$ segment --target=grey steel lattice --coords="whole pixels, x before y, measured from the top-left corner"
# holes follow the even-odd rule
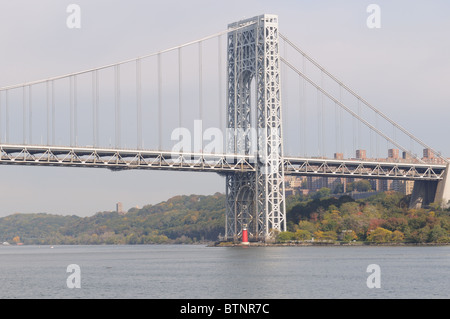
[[[243,224],[247,224],[250,238],[265,240],[271,238],[274,230],[282,231],[286,230],[283,154],[281,96],[278,17],[274,15],[262,15],[230,24],[229,28],[234,30],[228,33],[228,95],[227,126],[229,130],[235,132],[232,136],[228,136],[227,152],[236,154],[251,155],[252,151],[256,149],[255,173],[232,174],[227,176],[226,187],[227,198],[226,203],[226,238],[231,239],[236,239],[240,237]],[[248,134],[241,134],[256,125],[256,148],[254,142]],[[252,98],[252,89],[256,96]],[[251,88],[254,82],[255,88]],[[256,105],[252,105],[253,99]]]

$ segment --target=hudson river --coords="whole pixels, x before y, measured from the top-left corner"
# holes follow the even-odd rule
[[[0,246],[0,298],[26,298],[41,299],[92,298],[157,299],[161,298],[202,299],[236,298],[248,299],[351,298],[376,298],[437,299],[450,297],[450,246],[424,247],[249,247],[207,247],[199,245],[160,245],[138,246],[18,246]],[[369,288],[367,282],[369,277],[375,275],[380,288]],[[75,278],[71,283],[79,282],[80,288],[68,288],[68,277]],[[368,265],[379,265],[378,272],[368,272]],[[67,271],[68,265],[78,265],[79,269]]]

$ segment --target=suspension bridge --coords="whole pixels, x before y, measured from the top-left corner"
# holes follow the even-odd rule
[[[265,14],[230,24],[226,30],[177,46],[132,59],[68,74],[0,88],[0,164],[105,168],[112,170],[140,169],[209,172],[225,176],[226,198],[226,238],[233,241],[241,237],[243,228],[247,227],[251,239],[266,240],[273,236],[273,231],[286,231],[285,176],[292,175],[335,178],[404,180],[415,181],[410,205],[417,206],[438,202],[446,206],[450,199],[450,185],[448,181],[448,160],[352,90],[280,32],[276,15]],[[418,156],[423,149],[427,156]],[[390,150],[387,158],[382,151]]]

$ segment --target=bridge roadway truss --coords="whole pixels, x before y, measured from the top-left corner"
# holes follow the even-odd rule
[[[50,166],[79,167],[104,168],[116,171],[118,170],[135,169],[169,170],[215,172],[254,171],[254,166],[251,162],[251,157],[242,155],[191,153],[181,153],[166,151],[115,149],[80,147],[37,146],[23,145],[0,145],[0,164]]]
[[[321,159],[286,157],[284,159],[285,175],[312,175],[330,177],[359,178],[378,179],[386,179],[417,180],[439,181],[443,179],[446,168],[446,165],[435,165],[420,163],[377,162],[358,160],[341,160]]]
[[[256,171],[254,156],[222,154],[194,153],[182,153],[163,151],[78,147],[14,145],[0,145],[0,165],[20,165],[105,168],[112,170],[143,169],[158,170],[173,170],[211,172],[220,174],[239,173],[251,173]],[[440,181],[444,179],[446,165],[415,163],[375,162],[359,160],[348,160],[316,159],[296,157],[284,157],[283,162],[285,175],[315,176],[378,179],[388,179]]]

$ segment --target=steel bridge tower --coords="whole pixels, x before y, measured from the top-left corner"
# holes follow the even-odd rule
[[[228,33],[227,100],[227,148],[228,154],[255,155],[255,172],[227,174],[226,179],[226,240],[238,240],[241,236],[243,226],[247,227],[250,240],[270,240],[274,235],[274,231],[286,231],[286,219],[283,158],[282,119],[281,87],[278,20],[278,16],[265,14],[228,25],[233,30]]]

